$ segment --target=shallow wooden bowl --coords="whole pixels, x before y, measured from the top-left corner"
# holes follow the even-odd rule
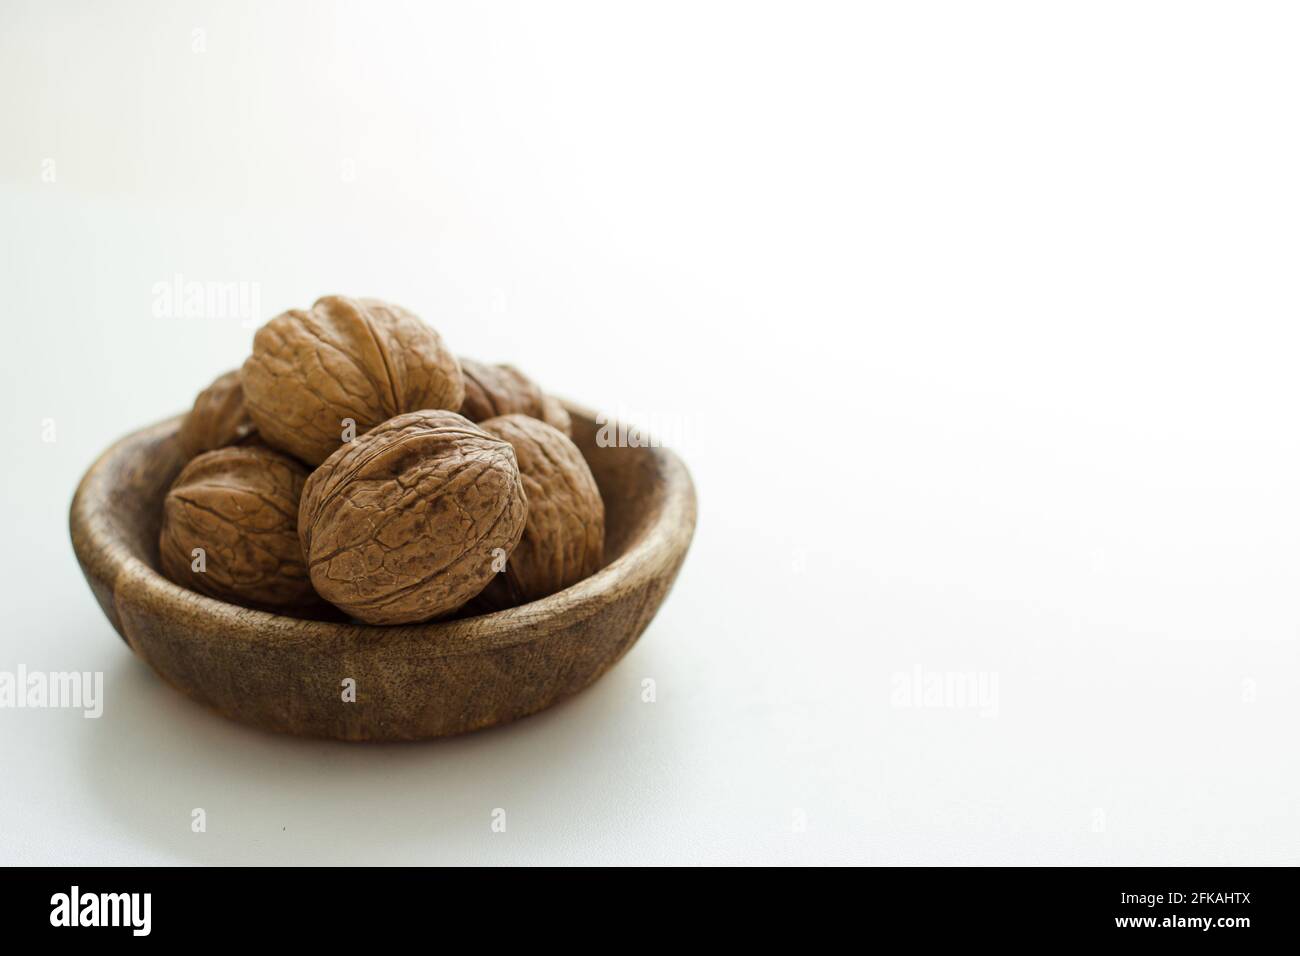
[[[607,509],[606,566],[590,578],[553,596],[507,611],[431,624],[384,627],[289,617],[228,604],[182,588],[159,573],[158,544],[163,496],[184,462],[176,438],[179,416],[129,435],[108,449],[84,476],[72,504],[70,522],[74,551],[97,600],[124,641],[170,684],[229,717],[275,731],[361,741],[424,739],[479,729],[534,713],[589,685],[621,658],[642,634],[672,586],[692,539],[696,515],[695,490],[679,457],[663,448],[598,447],[593,414],[570,405],[575,441],[590,464]],[[343,680],[356,680],[356,703],[343,702]]]

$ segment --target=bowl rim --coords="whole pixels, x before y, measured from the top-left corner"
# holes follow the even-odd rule
[[[225,618],[231,640],[271,646],[334,640],[347,649],[416,644],[423,658],[440,658],[479,653],[524,644],[553,633],[556,623],[577,624],[599,613],[613,597],[646,587],[683,559],[693,537],[697,511],[694,483],[681,458],[668,448],[651,444],[626,450],[654,457],[659,469],[662,504],[657,515],[618,557],[590,576],[561,591],[517,607],[454,620],[397,625],[376,625],[299,618],[228,603],[190,590],[171,581],[136,554],[108,516],[98,513],[116,486],[110,479],[109,463],[142,441],[167,437],[178,429],[183,413],[136,430],[118,439],[99,455],[80,480],[70,508],[70,525],[74,550],[84,570],[96,565],[104,570],[114,608],[120,619],[119,594],[126,593],[133,604],[146,600],[181,619],[190,615]],[[570,416],[596,424],[596,413],[583,406],[561,399]],[[550,630],[532,627],[545,620]]]

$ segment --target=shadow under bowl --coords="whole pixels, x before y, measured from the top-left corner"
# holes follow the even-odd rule
[[[499,724],[537,712],[591,684],[624,655],[646,629],[673,584],[692,539],[696,517],[695,491],[687,469],[673,452],[657,447],[601,447],[593,413],[570,405],[575,441],[591,468],[606,506],[605,566],[595,574],[558,594],[505,611],[434,623],[385,627],[287,616],[229,604],[180,587],[159,573],[158,544],[163,498],[185,460],[176,438],[180,416],[135,432],[110,447],[82,478],[69,514],[72,542],[81,568],[106,616],[128,645],[171,685],[227,716],[272,731],[357,741],[415,740],[455,734]],[[355,680],[355,702],[343,702],[345,679]]]

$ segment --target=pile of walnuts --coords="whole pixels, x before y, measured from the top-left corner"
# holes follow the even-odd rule
[[[553,594],[596,572],[603,558],[604,506],[594,478],[570,436],[570,419],[562,405],[516,369],[455,357],[435,331],[409,311],[383,301],[329,296],[308,309],[284,312],[260,328],[244,366],[221,376],[199,395],[176,436],[188,461],[165,497],[160,543],[161,568],[176,583],[219,599],[271,611],[309,613],[326,601],[360,622],[402,624],[438,619],[467,607],[483,611],[507,608]]]

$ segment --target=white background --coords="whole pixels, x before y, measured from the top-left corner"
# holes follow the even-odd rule
[[[0,264],[5,442],[2,669],[104,671],[107,702],[98,722],[68,711],[0,710],[0,861],[11,863],[785,863],[1264,864],[1300,862],[1296,728],[1300,710],[1300,281],[1300,22],[1293,4],[1227,3],[127,3],[5,2],[0,15]],[[588,692],[508,728],[420,746],[354,746],[274,737],[224,721],[166,687],[117,639],[82,581],[67,538],[66,512],[79,475],[115,437],[187,407],[200,386],[243,359],[253,333],[237,319],[155,317],[155,284],[184,281],[257,283],[264,317],[332,292],[387,297],[419,312],[462,354],[515,362],[557,393],[672,431],[701,496],[698,535],[675,590],[634,652]],[[907,706],[899,687],[921,677],[973,674],[996,683],[996,697],[971,706]],[[207,810],[208,832],[190,832],[194,807]],[[657,702],[641,702],[642,679],[657,681]],[[496,807],[507,809],[507,832],[489,828]]]

